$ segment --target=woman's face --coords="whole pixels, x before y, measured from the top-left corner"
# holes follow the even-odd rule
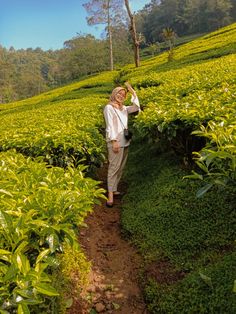
[[[116,98],[115,96],[117,102],[122,103],[124,102],[126,97],[126,94],[125,90],[121,90],[116,94]]]

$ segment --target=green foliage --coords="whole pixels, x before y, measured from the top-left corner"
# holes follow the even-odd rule
[[[235,207],[235,114],[235,80],[236,24],[232,25],[175,49],[175,60],[167,64],[167,53],[143,62],[141,69],[126,66],[120,73],[120,81],[129,80],[139,90],[138,94],[144,110],[135,120],[138,141],[130,156],[126,178],[129,187],[123,204],[122,224],[126,232],[137,246],[148,263],[152,261],[156,269],[146,276],[151,278],[146,288],[146,297],[151,313],[234,313],[236,308],[234,290],[235,272],[235,224],[236,220]],[[177,270],[182,277],[173,276],[172,280],[163,282],[161,276],[171,277],[171,267]],[[196,165],[191,175],[189,164],[193,154]],[[162,260],[170,265],[163,276]],[[182,180],[186,177],[200,180]],[[189,167],[184,170],[182,161]]]
[[[175,44],[176,35],[174,31],[174,30],[168,27],[164,29],[163,29],[161,34],[167,44],[169,49],[168,54],[168,60],[169,62],[173,60],[174,58],[174,49],[173,51]]]
[[[182,0],[153,0],[137,13],[137,28],[139,32],[143,33],[146,39],[146,42],[152,43],[158,40],[160,42],[162,29],[168,27],[172,28],[180,37],[189,34],[195,34],[199,32],[211,32],[235,21],[235,4],[234,0],[194,0],[190,1]]]
[[[196,161],[197,165],[203,170],[204,176],[200,179],[204,179],[211,184],[225,185],[226,184],[236,184],[236,127],[235,120],[233,116],[227,117],[223,120],[218,123],[211,121],[206,129],[203,125],[200,131],[193,132],[199,136],[207,137],[210,141],[207,146],[202,149],[200,153],[195,153]]]
[[[107,39],[97,39],[90,34],[84,35],[79,34],[75,37],[64,42],[64,49],[44,51],[39,48],[35,49],[29,48],[25,50],[16,50],[13,48],[7,49],[0,47],[0,103],[8,103],[16,100],[23,99],[45,92],[53,88],[76,81],[80,80],[85,76],[98,73],[109,69],[109,59]],[[128,41],[128,32],[125,27],[119,25],[114,29],[113,34],[114,46],[113,44],[114,56],[114,64],[116,68],[129,63],[132,59],[131,52],[131,48]]]
[[[104,158],[105,147],[103,137],[100,131],[103,124],[102,107],[107,101],[108,97],[108,88],[112,89],[112,85],[111,81],[114,73],[104,73],[99,76],[91,78],[69,86],[17,103],[13,103],[8,105],[2,105],[2,118],[0,142],[0,148],[5,151],[14,147],[19,152],[32,157],[43,156],[44,161],[51,165],[65,167],[72,165],[77,165],[82,162],[91,170],[100,165]],[[78,100],[77,93],[81,95]],[[99,81],[103,82],[98,85]]]
[[[83,178],[83,167],[76,169],[70,168],[65,171],[61,168],[46,168],[45,163],[34,162],[14,152],[1,153],[0,178],[1,185],[0,210],[0,270],[2,287],[0,291],[0,308],[10,310],[17,307],[19,312],[22,306],[27,309],[30,305],[39,304],[46,301],[44,295],[51,297],[58,295],[57,291],[50,285],[51,279],[47,274],[49,266],[52,270],[59,264],[55,254],[63,250],[62,244],[65,242],[77,248],[77,240],[76,226],[81,225],[87,214],[91,212],[93,203],[103,196],[104,190],[98,188],[98,183],[90,178]]]
[[[161,286],[151,279],[145,290],[146,299],[149,304],[149,309],[151,313],[209,313],[235,313],[236,309],[236,301],[235,294],[233,291],[233,283],[232,278],[234,278],[236,269],[236,255],[234,253],[225,256],[221,261],[211,266],[206,267],[189,275],[179,283],[176,283],[173,287],[167,286]]]
[[[135,123],[137,129],[142,136],[148,136],[157,141],[163,138],[176,153],[182,157],[185,163],[191,164],[194,150],[197,158],[197,164],[202,169],[201,165],[205,164],[206,176],[201,177],[210,184],[231,182],[235,183],[235,108],[235,87],[236,60],[235,56],[236,48],[236,25],[234,24],[215,32],[207,35],[183,46],[179,47],[175,50],[175,60],[171,65],[166,62],[166,53],[143,63],[142,69],[124,68],[121,74],[120,80],[130,80],[139,90],[139,97],[145,109],[138,117]],[[202,152],[198,152],[203,148]]]
[[[85,282],[89,269],[89,265],[78,246],[77,239],[77,226],[83,225],[84,219],[92,210],[93,204],[98,202],[98,198],[104,198],[104,190],[98,188],[98,182],[84,177],[84,173],[99,165],[104,159],[105,143],[101,133],[103,124],[102,107],[107,103],[108,95],[112,88],[113,72],[99,75],[82,81],[32,98],[2,106],[0,114],[2,120],[0,141],[2,151],[1,156],[2,161],[0,175],[1,188],[0,193],[0,246],[2,250],[0,260],[0,271],[3,279],[0,294],[0,310],[11,311],[41,313],[56,312],[69,306],[68,288],[71,284],[72,269],[80,277],[76,283],[79,291]],[[60,283],[54,280],[61,262],[62,275]],[[27,156],[35,157],[35,160],[23,157],[19,152]],[[59,293],[63,297],[60,303],[56,298]],[[63,256],[58,260],[58,253]],[[17,151],[10,151],[13,147]]]
[[[75,287],[76,286],[78,290],[82,289],[82,287],[84,288],[88,283],[88,275],[91,269],[91,264],[86,258],[84,254],[80,249],[78,251],[77,249],[67,245],[65,245],[64,250],[64,254],[60,257],[61,262],[61,266],[63,277],[69,279]]]
[[[99,198],[104,197],[104,190],[98,188],[98,183],[84,176],[84,172],[100,165],[104,159],[105,143],[102,133],[104,129],[102,109],[113,86],[112,81],[121,82],[129,80],[137,89],[144,111],[133,119],[140,143],[134,153],[127,177],[129,188],[125,201],[122,223],[126,231],[130,234],[142,253],[153,261],[164,256],[178,269],[187,275],[180,283],[180,288],[159,286],[157,293],[154,287],[147,292],[151,310],[170,309],[176,302],[176,309],[204,313],[210,308],[206,304],[210,293],[204,298],[203,293],[214,290],[214,299],[209,306],[213,309],[228,308],[229,304],[222,296],[226,294],[227,282],[232,281],[232,290],[235,277],[230,272],[217,281],[214,274],[218,272],[218,265],[214,271],[209,264],[219,265],[219,271],[235,264],[221,259],[227,249],[230,253],[234,248],[235,230],[235,77],[236,25],[234,24],[174,50],[175,60],[167,63],[167,53],[146,61],[138,70],[129,65],[117,73],[104,73],[44,94],[18,102],[0,106],[0,115],[2,122],[0,129],[0,147],[2,159],[0,177],[0,248],[0,309],[8,311],[42,313],[55,312],[56,295],[62,291],[55,283],[55,272],[59,262],[57,256],[66,247],[67,253],[61,258],[65,283],[73,267],[80,273],[79,286],[85,282],[89,266],[80,252],[77,242],[77,226],[82,225],[85,218]],[[201,171],[191,175],[201,181],[182,180],[184,176],[190,176],[189,171],[180,169],[180,160],[190,162],[192,151],[196,151],[196,162]],[[192,302],[188,302],[191,284],[197,289]],[[195,306],[198,295],[202,301],[201,308]],[[198,196],[205,194],[205,198],[194,198],[198,189]],[[18,153],[35,157],[34,161]],[[203,179],[207,181],[207,185],[202,186]],[[233,183],[225,188],[227,182]],[[214,183],[221,183],[216,188]]]
[[[53,53],[49,51],[45,52],[39,48],[34,49],[30,48],[23,50],[16,50],[12,47],[8,50],[0,46],[0,86],[0,103],[4,103],[24,98],[31,97],[36,94],[44,92],[58,84],[59,84],[59,78],[57,75],[57,53]]]
[[[59,255],[60,265],[58,269],[55,274],[54,280],[55,286],[60,292],[61,297],[57,305],[59,313],[65,313],[67,308],[68,308],[72,305],[73,301],[72,295],[76,295],[78,299],[80,295],[88,285],[88,281],[89,273],[91,269],[91,263],[87,259],[82,251],[80,247],[76,248],[73,248],[69,245],[65,243],[63,246],[63,250],[64,254]]]
[[[150,153],[150,148],[142,144],[134,151],[130,157],[129,170],[126,178],[129,184],[128,195],[123,199],[125,200],[122,222],[123,226],[132,236],[144,255],[153,253],[154,259],[161,254],[168,257],[169,259],[185,269],[190,270],[196,266],[203,259],[211,258],[211,254],[218,251],[222,246],[232,246],[235,235],[234,225],[236,220],[234,205],[235,200],[233,189],[228,188],[222,196],[221,190],[214,189],[207,194],[204,199],[195,199],[196,190],[199,188],[201,183],[182,179],[187,172],[183,170],[179,169],[179,162],[173,154],[166,153],[158,157],[159,153],[154,150]],[[141,161],[145,159],[145,165]],[[140,177],[142,177],[142,182],[140,182]]]
[[[180,273],[184,275],[184,279],[177,278],[168,283],[158,282],[158,276],[153,278],[146,286],[146,298],[151,313],[207,313],[224,312],[224,307],[230,312],[231,307],[235,307],[235,297],[232,293],[236,267],[235,262],[235,253],[228,259],[222,259],[224,255],[234,250],[235,228],[236,219],[235,206],[235,190],[228,187],[227,189],[213,188],[202,198],[196,199],[196,190],[200,188],[201,182],[181,179],[189,172],[180,168],[180,162],[172,152],[161,153],[156,145],[142,142],[136,143],[129,155],[129,161],[125,178],[129,187],[126,195],[123,199],[122,226],[148,262],[152,261],[155,265],[156,272],[163,272],[162,264],[158,262],[165,260]],[[209,287],[210,278],[206,285],[207,277],[211,278],[213,288]],[[169,279],[171,269],[169,267],[165,276]]]

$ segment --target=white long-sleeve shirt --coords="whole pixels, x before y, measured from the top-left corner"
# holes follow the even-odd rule
[[[128,114],[133,112],[140,111],[140,107],[139,100],[137,96],[138,95],[132,95],[131,99],[132,105],[128,106],[123,106],[122,110],[118,109],[117,109],[110,104],[107,104],[104,109],[104,116],[106,124],[106,139],[108,146],[112,146],[111,141],[115,140],[119,142],[120,146],[121,147],[125,147],[129,145],[130,143],[130,139],[129,141],[125,139],[124,134],[124,128],[128,128]]]

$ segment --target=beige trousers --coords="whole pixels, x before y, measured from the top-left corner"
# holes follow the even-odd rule
[[[114,153],[112,149],[112,147],[108,147],[108,159],[109,163],[108,168],[108,175],[107,179],[108,191],[111,192],[117,191],[117,187],[122,175],[124,167],[126,163],[128,155],[128,147],[121,147],[119,152],[118,153]]]

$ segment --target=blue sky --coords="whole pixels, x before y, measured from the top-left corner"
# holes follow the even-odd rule
[[[0,0],[0,45],[6,48],[10,48],[12,46],[16,49],[36,48],[39,47],[44,50],[53,49],[53,50],[63,48],[63,42],[72,38],[78,33],[90,33],[99,38],[101,33],[101,28],[88,26],[86,20],[86,12],[82,5],[84,3],[89,2],[86,0]],[[136,11],[143,8],[151,0],[130,0],[131,10]]]

